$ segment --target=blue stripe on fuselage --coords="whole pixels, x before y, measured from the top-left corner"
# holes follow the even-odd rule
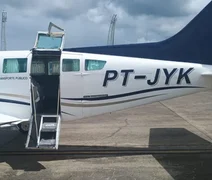
[[[119,98],[124,97],[135,95],[147,93],[152,92],[164,90],[177,89],[182,89],[193,88],[191,89],[198,88],[202,88],[204,87],[194,86],[171,86],[169,87],[164,87],[148,89],[137,91],[132,92],[128,93],[121,94],[108,96],[102,97],[80,98],[62,98],[60,99],[69,100],[74,100],[81,101],[85,100],[87,101],[91,101],[106,100]]]
[[[25,102],[21,101],[19,101],[8,99],[1,99],[0,97],[0,102],[8,103],[17,104],[30,106],[30,103]]]

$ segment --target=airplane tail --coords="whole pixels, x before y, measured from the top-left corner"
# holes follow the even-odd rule
[[[146,58],[163,60],[174,61],[186,62],[197,63],[203,64],[212,65],[212,22],[211,18],[212,16],[212,0],[196,17],[179,32],[175,35],[161,42],[147,43],[127,44],[123,45],[105,46],[86,47],[63,49],[66,51],[92,53],[123,56],[132,57]]]

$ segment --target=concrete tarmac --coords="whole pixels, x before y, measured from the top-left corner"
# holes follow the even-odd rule
[[[212,91],[209,91],[165,101],[142,106],[130,109],[84,119],[78,121],[62,122],[60,141],[60,149],[77,149],[82,150],[87,149],[118,148],[121,150],[125,148],[130,149],[166,149],[212,149]],[[149,180],[190,180],[194,180],[198,179],[203,180],[212,179],[212,153],[192,154],[167,154],[133,155],[129,156],[121,154],[112,155],[111,156],[95,154],[91,156],[85,155],[35,156],[0,156],[0,179],[63,179],[84,179],[88,180],[92,179],[119,180],[132,180],[136,179]],[[0,131],[0,151],[7,150],[20,150],[24,148],[26,137],[15,129],[11,131],[6,129]]]

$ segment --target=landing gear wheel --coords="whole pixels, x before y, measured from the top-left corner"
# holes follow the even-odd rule
[[[25,134],[28,133],[29,129],[29,122],[25,122],[18,124],[19,130],[20,132]]]

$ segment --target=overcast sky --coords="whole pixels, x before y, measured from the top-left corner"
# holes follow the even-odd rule
[[[51,21],[65,29],[66,35],[65,47],[78,47],[85,46],[106,45],[110,21],[113,14],[117,14],[117,19],[115,35],[115,44],[122,44],[142,42],[160,41],[174,35],[199,13],[211,0],[50,0],[0,0],[0,5],[1,11],[6,10],[8,14],[8,18],[6,26],[7,46],[7,50],[16,50],[29,49],[33,47],[36,35],[38,30],[42,30],[46,31],[49,23]]]

